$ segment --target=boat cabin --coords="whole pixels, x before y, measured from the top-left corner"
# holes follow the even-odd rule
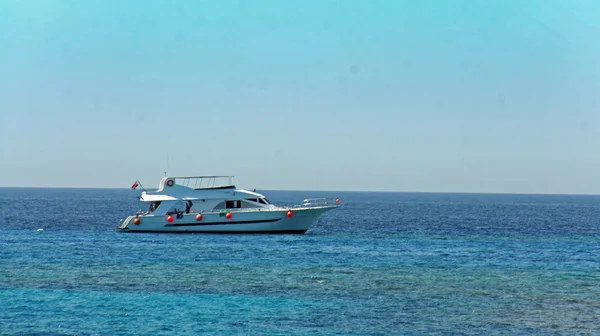
[[[140,198],[142,202],[149,202],[148,212],[144,213],[146,215],[150,214],[159,215],[210,212],[217,212],[223,210],[253,210],[270,209],[274,207],[263,194],[236,188],[232,182],[233,176],[196,176],[194,177],[165,177],[160,181],[158,190],[153,192],[144,190]]]

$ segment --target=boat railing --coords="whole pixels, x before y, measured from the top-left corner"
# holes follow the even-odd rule
[[[334,206],[338,204],[339,200],[338,199],[330,198],[314,198],[310,199],[304,199],[300,205],[298,206],[302,208],[307,207],[317,207],[330,206]]]
[[[190,212],[193,213],[201,213],[206,214],[223,213],[229,212],[233,213],[242,212],[267,212],[300,209],[300,208],[317,207],[333,206],[338,205],[334,202],[330,202],[326,203],[319,203],[321,204],[312,203],[312,205],[306,205],[284,206],[278,206],[271,208],[240,208],[218,209],[205,210],[198,212]]]
[[[179,177],[172,177],[176,184],[186,187],[197,189],[212,188],[228,186],[232,186],[234,176],[181,176]]]

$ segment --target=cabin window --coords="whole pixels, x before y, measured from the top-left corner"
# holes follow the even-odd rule
[[[264,204],[268,204],[266,205],[270,204],[266,198],[260,198],[259,201],[259,203]]]
[[[227,200],[226,203],[226,208],[229,209],[241,208],[241,200]]]
[[[246,199],[253,202],[257,202],[258,203],[259,202],[257,198],[248,198]]]

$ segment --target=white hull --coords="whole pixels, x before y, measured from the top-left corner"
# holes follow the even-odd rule
[[[160,215],[128,216],[123,223],[118,226],[118,230],[124,232],[170,232],[175,233],[179,232],[196,233],[303,233],[325,212],[335,208],[335,206],[323,206],[321,207],[304,207],[300,208],[244,211],[245,210],[231,211],[231,218],[227,218],[223,212],[204,212],[200,220],[196,219],[197,213],[184,214],[179,216],[175,214],[162,216]],[[288,211],[292,211],[292,217],[287,216]],[[167,219],[170,215],[172,219],[171,223]],[[139,224],[134,224],[137,217]]]

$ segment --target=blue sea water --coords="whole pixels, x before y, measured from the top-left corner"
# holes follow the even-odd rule
[[[0,335],[425,335],[600,335],[600,196],[397,193],[265,192],[274,203],[293,204],[309,197],[341,197],[341,207],[323,215],[305,235],[219,234],[129,234],[114,231],[119,220],[140,209],[136,191],[108,189],[50,189],[0,188]]]

